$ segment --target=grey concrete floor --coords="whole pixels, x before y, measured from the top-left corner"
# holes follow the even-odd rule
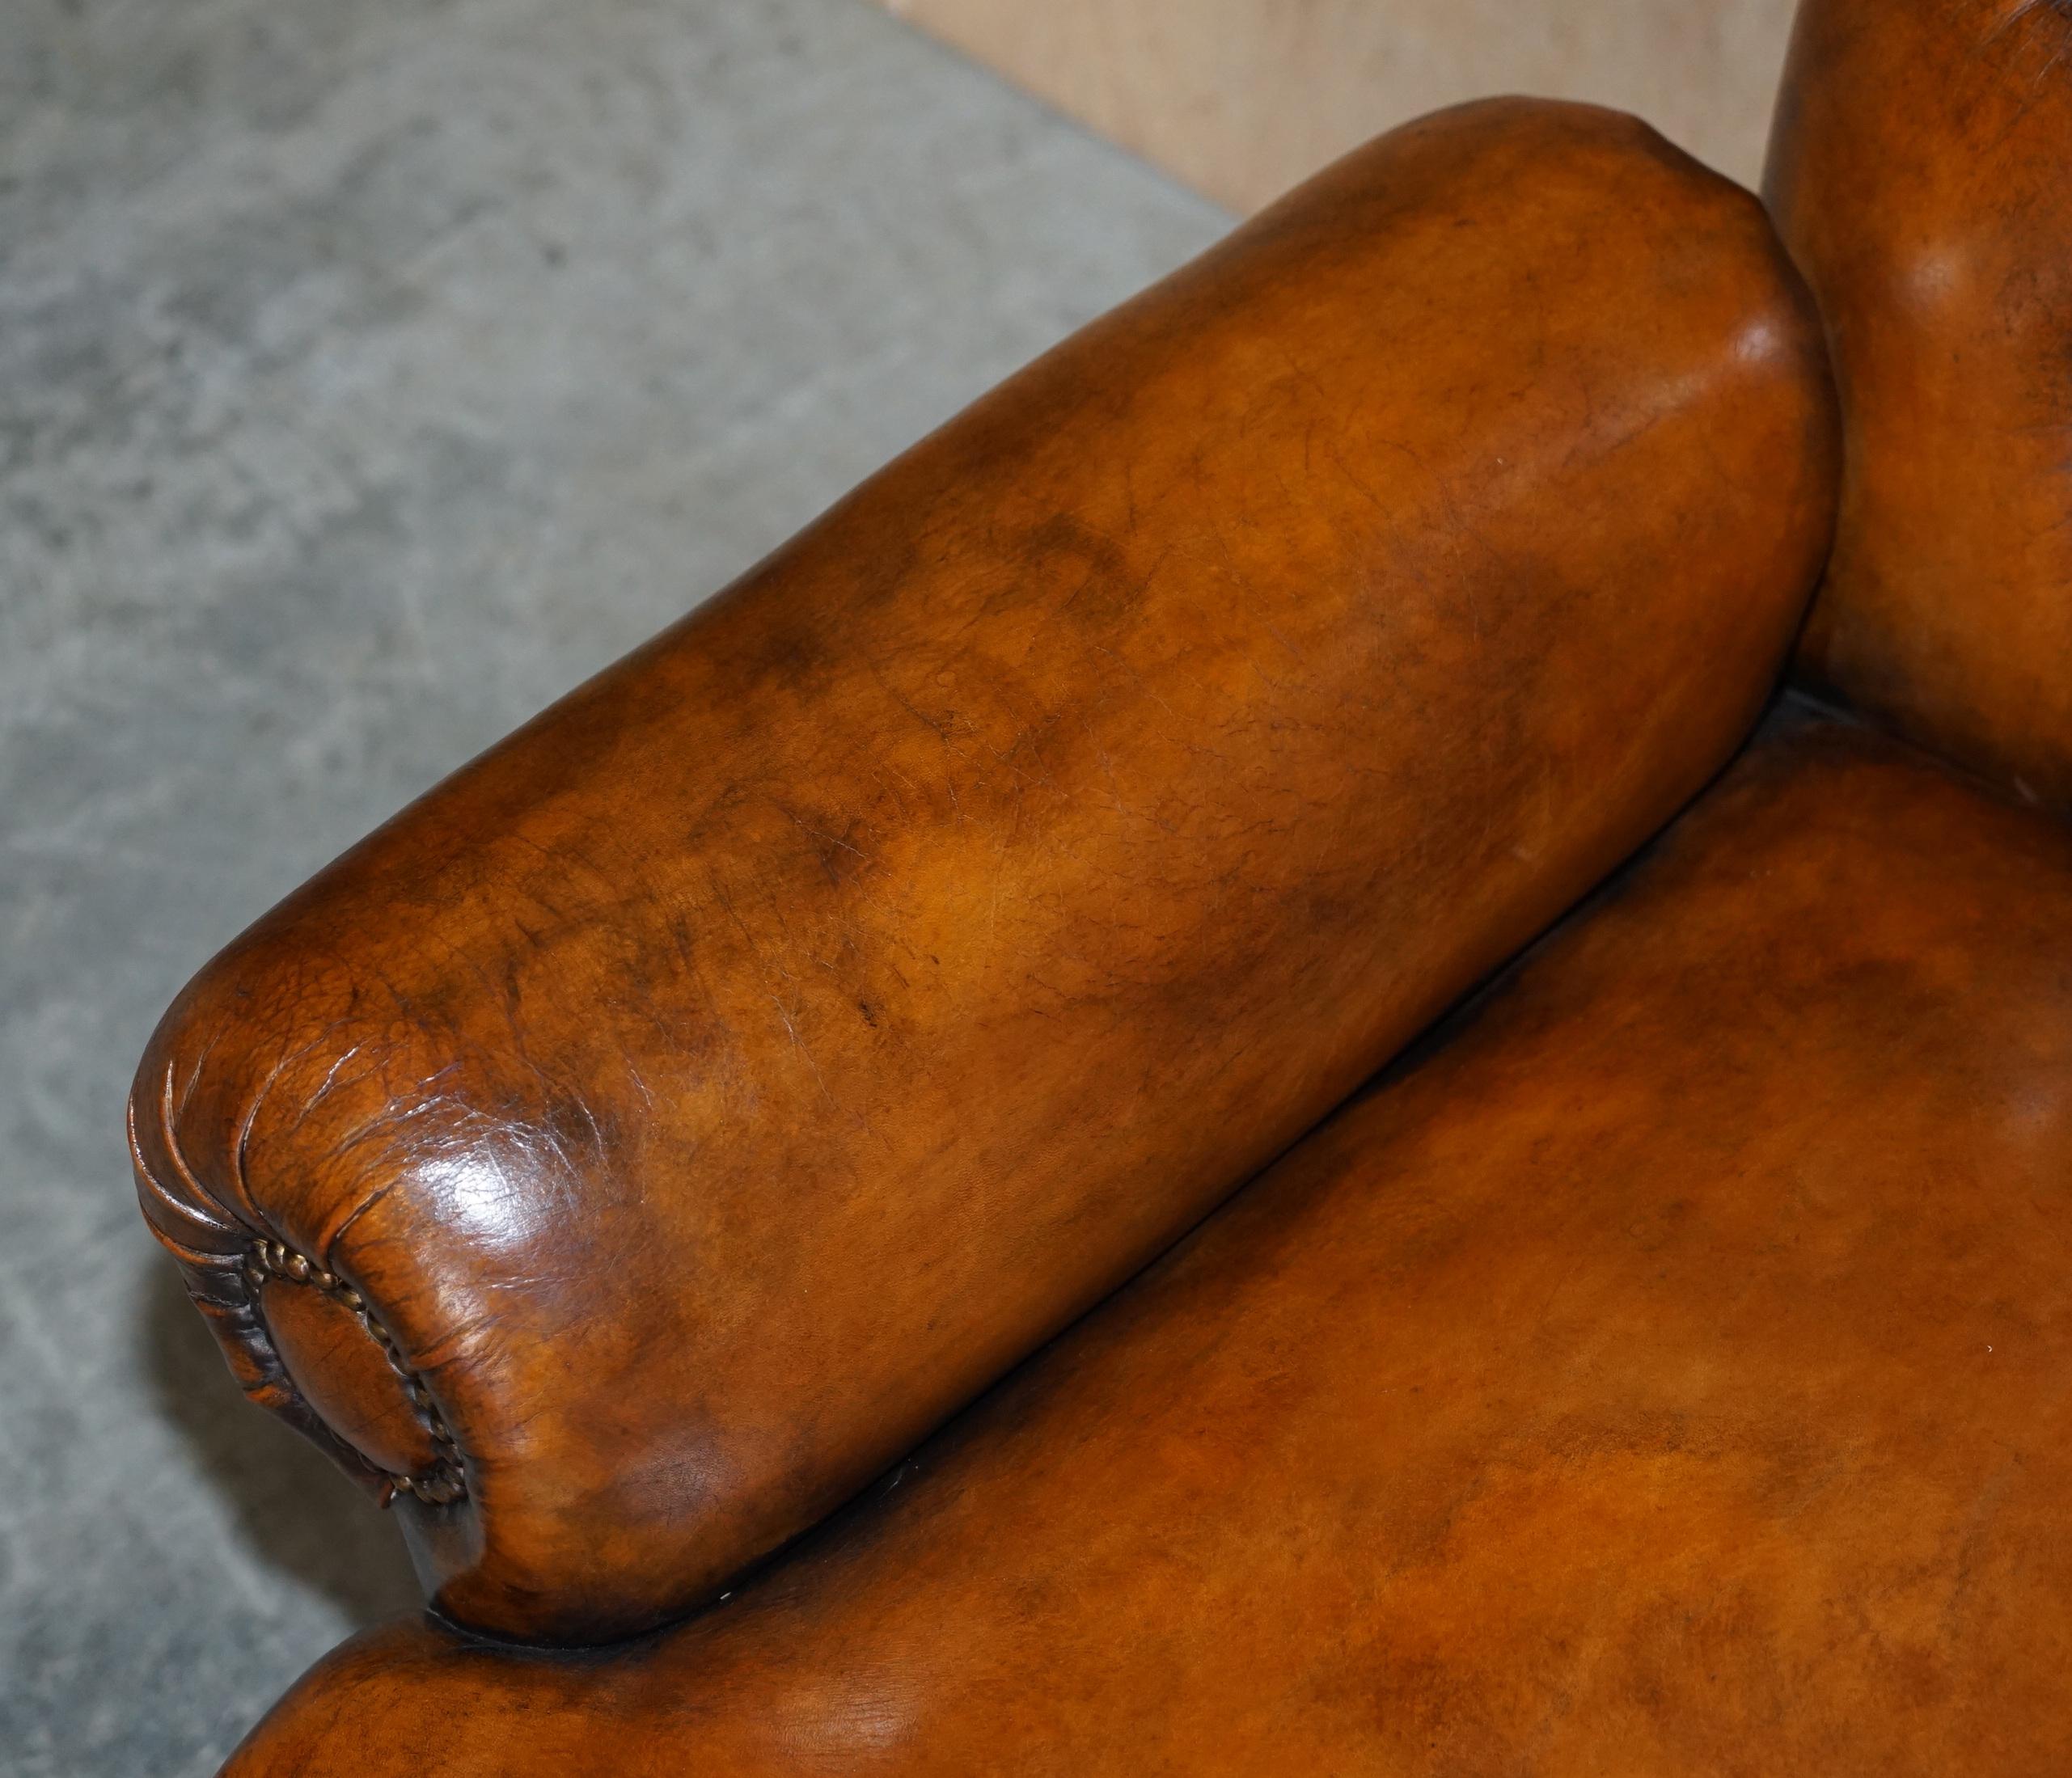
[[[11,0],[0,9],[0,1769],[24,1777],[206,1773],[294,1675],[340,1636],[415,1597],[391,1527],[314,1453],[243,1404],[134,1212],[120,1126],[127,1076],[158,1010],[217,945],[362,830],[540,705],[725,581],[852,482],[1019,361],[1214,238],[1220,214],[853,0]]]

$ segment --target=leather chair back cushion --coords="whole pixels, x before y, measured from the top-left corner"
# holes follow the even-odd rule
[[[2072,807],[2072,4],[2065,0],[1802,0],[1778,114],[1766,185],[1782,234],[1812,286],[1829,326],[1846,421],[1845,475],[1835,551],[1809,620],[1800,656],[1805,672],[1915,738],[2040,801]]]

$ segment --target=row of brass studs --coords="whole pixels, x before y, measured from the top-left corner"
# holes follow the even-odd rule
[[[385,1507],[395,1493],[412,1494],[431,1505],[444,1506],[465,1496],[466,1483],[457,1445],[429,1393],[407,1364],[390,1332],[369,1310],[361,1294],[336,1275],[278,1241],[260,1240],[247,1252],[243,1269],[255,1292],[271,1277],[309,1286],[353,1313],[383,1354],[426,1427],[440,1455],[433,1468],[423,1476],[386,1474],[387,1486],[382,1501]]]

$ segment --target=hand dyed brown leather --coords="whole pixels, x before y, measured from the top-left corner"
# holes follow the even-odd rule
[[[1766,184],[1781,231],[1814,289],[1829,329],[1846,420],[1844,490],[1833,558],[1807,628],[1802,659],[1810,675],[1933,746],[2054,805],[2072,805],[2072,0],[1805,0],[1800,9],[1773,141]]]
[[[235,1778],[525,1778],[532,1774],[1250,1775],[1499,1773],[1928,1778],[2072,1770],[2072,830],[2032,811],[1999,805],[1896,743],[1818,725],[1759,747],[1622,883],[1571,922],[1433,1049],[1304,1143],[1182,1247],[1031,1362],[822,1535],[698,1620],[606,1657],[558,1660],[488,1651],[423,1620],[369,1632],[316,1668],[230,1762]]]
[[[893,465],[727,593],[449,780],[260,922],[190,986],[150,1045],[133,1105],[143,1202],[247,1387],[400,1500],[419,1563],[448,1613],[521,1638],[594,1638],[679,1611],[818,1518],[1292,1141],[1469,986],[1558,916],[1704,783],[1747,729],[1782,657],[1825,547],[1833,502],[1833,420],[1811,311],[1754,201],[1624,117],[1516,100],[1442,113],[1356,153],[1195,264],[1078,336]],[[1159,1481],[1072,1466],[1070,1430],[1030,1476],[1076,1475],[1085,1553],[1137,1550]],[[1156,1640],[1155,1593],[1188,1573],[1152,1548],[1129,1620]],[[1244,1387],[1307,1401],[1320,1386],[1252,1358]],[[1178,1449],[1203,1509],[1233,1478]],[[1199,1430],[1224,1410],[1179,1395],[1149,1404]],[[1065,1522],[995,1518],[1039,1555]]]

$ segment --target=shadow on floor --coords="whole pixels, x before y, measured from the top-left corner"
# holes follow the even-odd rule
[[[163,1415],[185,1437],[213,1483],[234,1506],[247,1545],[263,1561],[324,1594],[361,1627],[418,1605],[421,1594],[399,1532],[392,1522],[317,1449],[245,1399],[230,1376],[213,1337],[192,1305],[171,1265],[149,1265],[136,1294],[142,1362]]]

